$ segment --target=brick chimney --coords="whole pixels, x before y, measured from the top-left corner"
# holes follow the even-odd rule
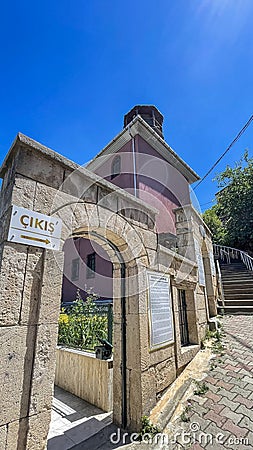
[[[162,126],[163,124],[163,116],[159,111],[154,105],[135,105],[124,117],[124,128],[138,115],[139,115],[164,139]]]

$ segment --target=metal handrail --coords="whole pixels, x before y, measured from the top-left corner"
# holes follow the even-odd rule
[[[253,271],[253,258],[246,253],[246,252],[231,247],[216,245],[218,244],[214,244],[214,255],[221,259],[222,261],[226,260],[227,264],[231,264],[231,258],[234,259],[238,259],[242,261],[249,271]]]
[[[222,307],[225,308],[225,300],[223,288],[222,281],[220,265],[218,259],[216,262],[218,278],[218,282],[219,292],[221,295]]]

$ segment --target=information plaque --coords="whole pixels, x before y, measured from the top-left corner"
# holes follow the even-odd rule
[[[195,251],[196,255],[196,259],[198,267],[199,280],[199,284],[202,286],[205,286],[205,273],[204,268],[203,259],[199,243],[197,240],[198,239],[194,239]]]
[[[150,348],[153,349],[162,347],[170,343],[174,342],[174,334],[171,299],[170,286],[170,281],[169,277],[163,274],[155,272],[147,272],[148,278],[149,293],[148,298],[149,314]]]
[[[212,276],[213,274],[215,277],[216,273],[215,261],[214,259],[213,252],[211,251],[210,250],[209,254],[211,269]]]

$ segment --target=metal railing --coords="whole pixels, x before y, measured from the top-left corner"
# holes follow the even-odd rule
[[[86,302],[75,304],[73,301],[73,306],[66,311],[63,310],[60,315],[59,321],[58,344],[72,348],[94,351],[96,345],[101,345],[98,338],[106,339],[111,345],[113,341],[113,304],[99,305],[93,304],[87,307],[87,303]]]
[[[227,264],[231,264],[231,260],[241,260],[249,271],[253,271],[253,258],[250,256],[245,252],[238,249],[233,248],[225,246],[221,246],[216,244],[214,244],[214,255],[223,261],[226,261]]]
[[[218,292],[222,303],[222,307],[225,308],[225,300],[223,287],[222,283],[221,272],[219,261],[217,259],[216,263],[217,271],[218,289]]]

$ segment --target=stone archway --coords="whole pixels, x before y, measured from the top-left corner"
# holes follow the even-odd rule
[[[63,240],[73,237],[79,237],[89,239],[98,243],[108,254],[113,265],[113,290],[114,306],[113,310],[114,322],[114,356],[113,387],[113,414],[114,422],[124,428],[137,429],[142,413],[141,384],[141,359],[140,343],[136,338],[140,332],[140,323],[138,297],[141,290],[139,276],[149,265],[149,257],[139,233],[135,229],[125,218],[118,215],[99,205],[92,205],[88,203],[74,203],[63,205],[54,212],[59,218],[63,218],[64,222],[62,235]],[[128,376],[131,372],[139,375],[134,377],[134,381]],[[133,308],[133,301],[136,303]],[[135,394],[138,390],[139,395]]]
[[[154,231],[154,210],[125,192],[118,192],[108,183],[82,169],[69,181],[69,174],[78,169],[76,165],[34,142],[18,137],[5,161],[2,171],[3,181],[1,199],[0,293],[1,297],[0,326],[0,337],[3,362],[0,425],[1,447],[20,450],[43,448],[47,435],[51,413],[52,390],[55,368],[55,351],[57,339],[57,329],[61,292],[63,265],[63,250],[56,251],[8,241],[8,231],[13,204],[40,213],[60,217],[63,222],[61,244],[74,233],[79,233],[96,238],[109,254],[114,264],[114,287],[122,301],[117,303],[114,313],[114,332],[117,345],[114,368],[114,421],[136,431],[139,427],[141,416],[149,411],[155,400],[155,389],[150,396],[150,390],[155,382],[149,371],[148,333],[145,274],[146,268],[155,264],[156,235]],[[125,327],[126,332],[124,344],[127,356],[125,364],[126,384],[123,397],[121,373],[123,349],[122,331]],[[81,186],[87,187],[81,197],[77,188]],[[126,285],[122,291],[123,270]],[[152,380],[149,388],[148,379]]]

